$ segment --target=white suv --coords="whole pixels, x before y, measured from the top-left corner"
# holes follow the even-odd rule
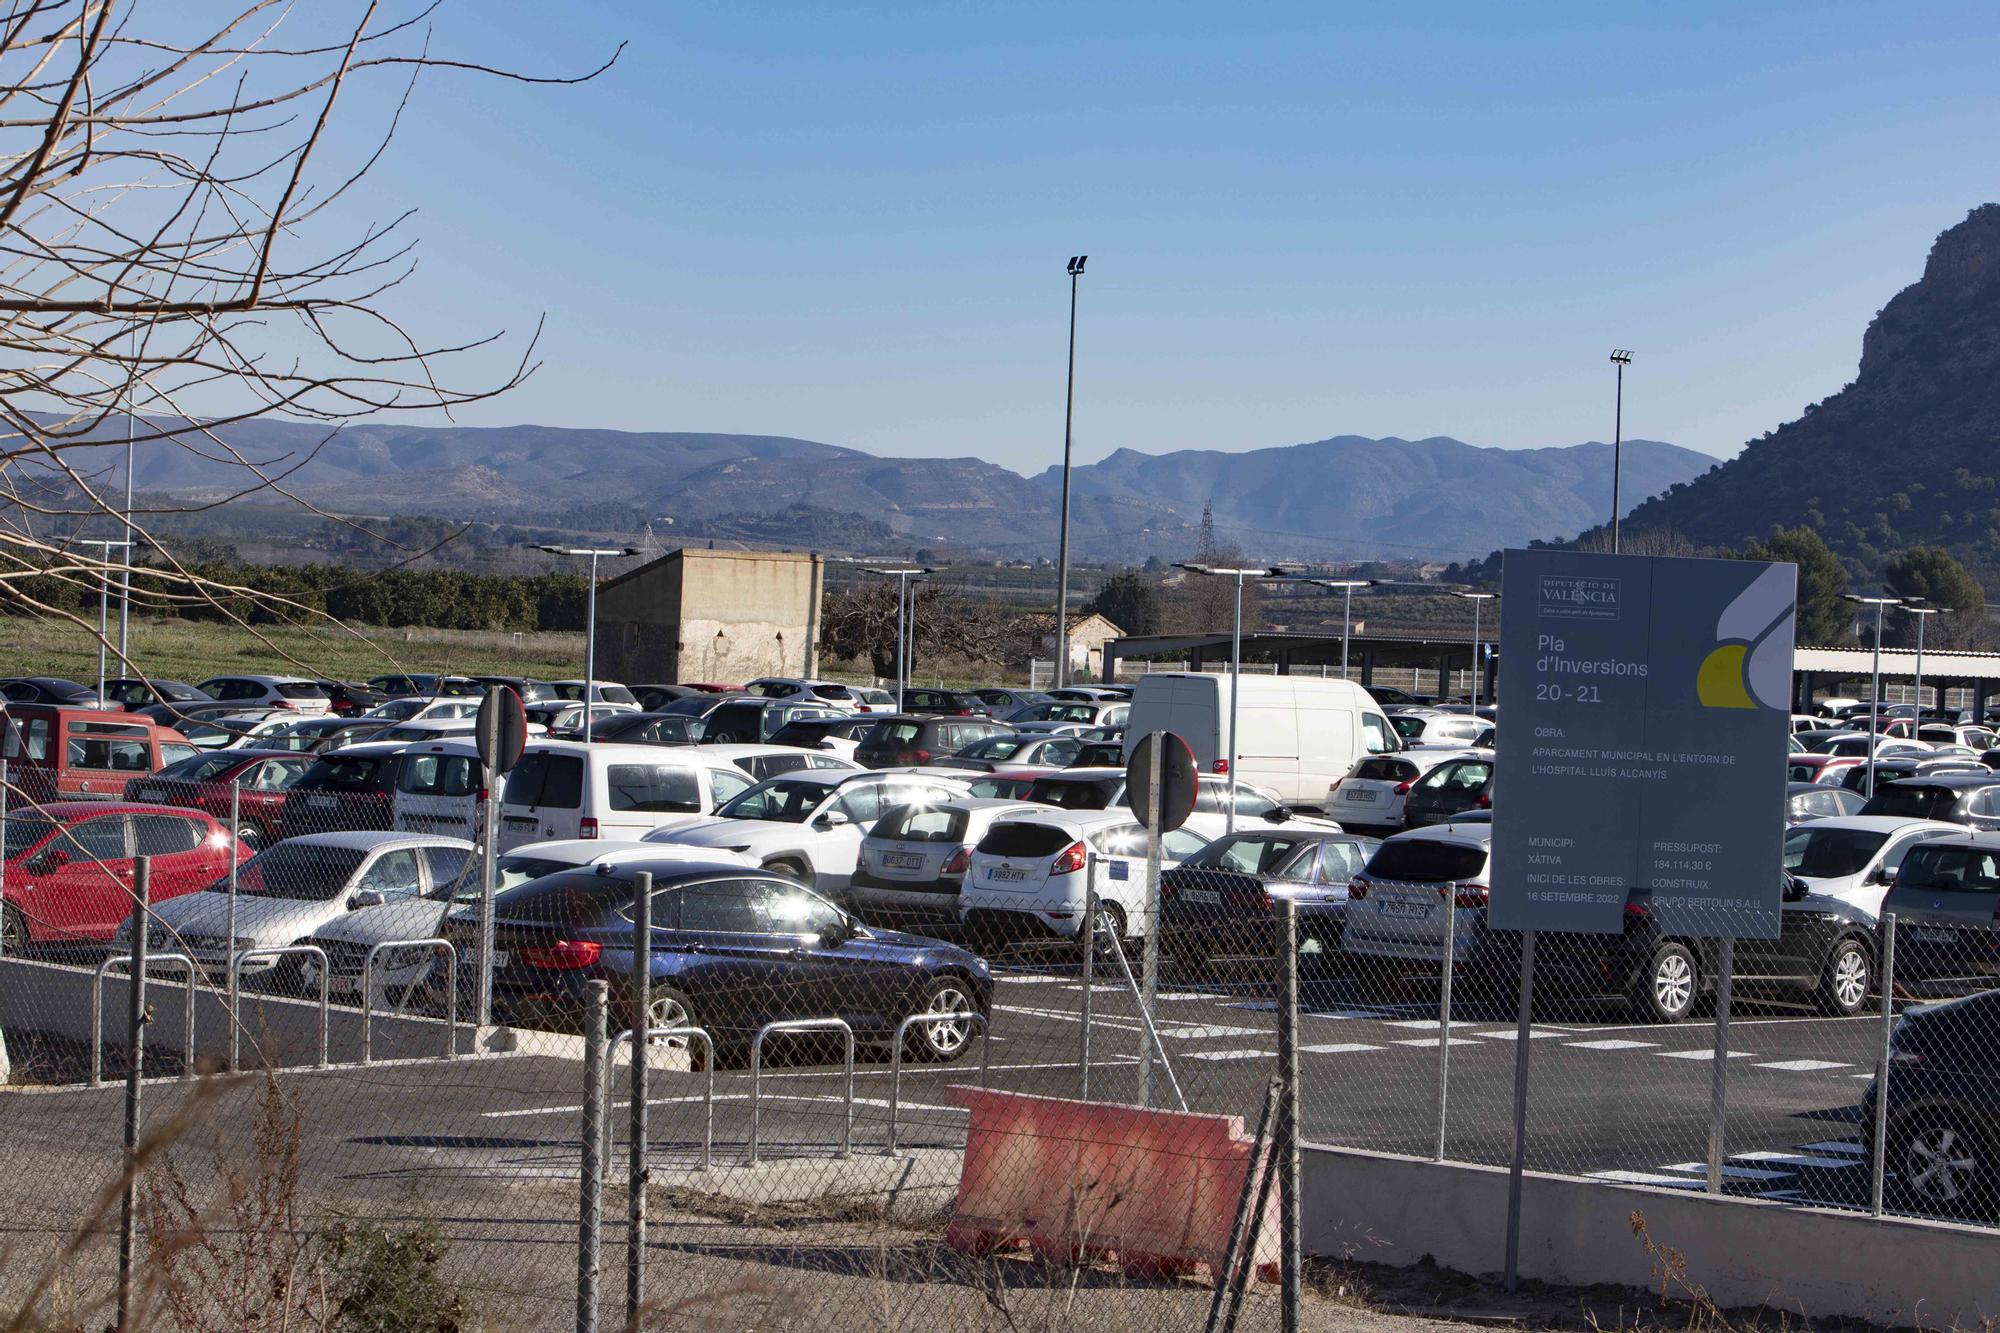
[[[960,894],[960,915],[977,939],[1080,938],[1085,909],[1091,853],[1099,858],[1096,882],[1099,945],[1142,937],[1146,929],[1146,833],[1129,809],[1065,810],[1027,808],[994,820],[971,854]],[[1185,827],[1162,836],[1163,867],[1172,867],[1207,844],[1208,839]]]
[[[285,676],[252,675],[248,676],[220,676],[201,682],[198,688],[218,701],[244,704],[246,708],[263,707],[290,710],[302,716],[323,716],[331,710],[331,699],[324,687],[312,680]]]

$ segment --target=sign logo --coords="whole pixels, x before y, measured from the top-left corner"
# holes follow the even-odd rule
[[[1600,621],[1615,621],[1620,618],[1622,579],[1614,577],[1544,574],[1539,581],[1536,611],[1541,618]]]
[[[1708,653],[1698,668],[1696,686],[1700,703],[1708,708],[1789,709],[1793,629],[1796,607],[1791,571],[1783,565],[1770,565],[1723,609],[1716,623],[1717,646]]]

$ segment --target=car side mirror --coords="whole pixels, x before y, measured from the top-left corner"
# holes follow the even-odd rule
[[[73,859],[67,850],[58,848],[50,850],[43,855],[34,869],[34,873],[47,873],[65,866]]]
[[[854,937],[854,931],[851,922],[845,916],[827,925],[818,933],[818,941],[822,948],[837,948]]]
[[[844,812],[836,811],[827,811],[819,816],[815,821],[815,827],[824,830],[828,830],[850,824],[850,819]]]
[[[1784,901],[1798,901],[1803,899],[1809,894],[1809,889],[1805,882],[1794,877],[1788,877],[1785,883],[1783,894]]]
[[[1289,806],[1279,805],[1267,813],[1265,817],[1268,822],[1279,823],[1287,822],[1294,817],[1294,813]]]
[[[1891,885],[1895,878],[1895,871],[1885,865],[1876,867],[1868,876],[1866,882],[1872,885]]]
[[[386,902],[385,896],[380,890],[364,889],[356,892],[349,901],[349,911],[381,906]]]

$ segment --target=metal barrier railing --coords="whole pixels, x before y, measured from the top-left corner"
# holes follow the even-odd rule
[[[231,1071],[239,1069],[240,1006],[242,969],[245,963],[256,958],[308,955],[319,961],[319,1053],[317,1067],[324,1068],[329,1064],[329,1031],[330,975],[324,950],[318,946],[307,944],[255,947],[236,952],[229,958],[228,993],[231,1033]]]
[[[185,970],[183,1078],[194,1071],[195,1031],[194,1017],[196,982],[200,970],[191,957],[183,952],[149,956],[145,961],[146,976],[151,977],[155,966],[178,965]],[[91,1012],[91,1086],[102,1086],[101,1066],[102,1050],[103,986],[108,974],[114,968],[129,968],[132,960],[127,954],[107,956],[96,968],[93,982]]]
[[[699,1038],[706,1052],[705,1120],[701,1164],[701,1169],[708,1170],[712,1164],[717,1056],[713,1039],[705,1029],[697,1026],[661,1026],[647,1029],[647,1042],[680,1038],[691,1040]],[[614,1064],[619,1045],[633,1040],[633,1030],[627,1029],[614,1036],[607,1045],[604,1064],[607,1070]],[[602,1161],[610,1161],[613,1136],[611,1118],[607,1115],[604,1119]]]
[[[456,950],[449,941],[440,936],[418,939],[384,941],[372,946],[365,957],[361,974],[361,1064],[366,1065],[372,1062],[372,1021],[374,1010],[373,976],[377,958],[384,951],[397,948],[429,948],[429,958],[444,956],[447,970],[447,999],[445,1059],[455,1059],[458,999]],[[403,1004],[407,1005],[410,996],[428,971],[428,965],[405,989]]]
[[[778,1021],[765,1024],[756,1033],[751,1046],[751,1063],[750,1129],[747,1161],[752,1166],[759,1161],[762,1053],[765,1040],[774,1033],[837,1032],[843,1034],[845,1047],[845,1113],[840,1157],[845,1159],[851,1156],[855,1086],[855,1039],[851,1025],[837,1018]]]
[[[978,1026],[981,1043],[979,1087],[985,1088],[990,1068],[990,1023],[986,1015],[975,1013],[926,1012],[909,1015],[898,1026],[891,1052],[891,1083],[887,1140],[884,1153],[893,1156],[897,1150],[900,1103],[900,1082],[907,1036],[911,1028],[920,1024],[961,1023]]]

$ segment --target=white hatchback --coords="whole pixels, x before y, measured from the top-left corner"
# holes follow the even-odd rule
[[[1391,754],[1364,757],[1342,778],[1330,785],[1325,806],[1327,813],[1338,821],[1343,829],[1358,831],[1401,830],[1404,826],[1404,810],[1411,787],[1427,773],[1446,760],[1471,756],[1474,751],[1441,747],[1424,747]]]
[[[960,894],[960,917],[979,939],[1079,938],[1088,897],[1090,861],[1096,855],[1097,932],[1100,941],[1141,939],[1146,931],[1146,834],[1130,809],[1060,810],[1016,805],[1016,812],[996,818],[971,854]],[[1163,868],[1171,868],[1206,844],[1208,839],[1184,827],[1162,838]]]

